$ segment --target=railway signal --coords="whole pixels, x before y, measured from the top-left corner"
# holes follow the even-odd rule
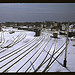
[[[64,61],[64,65],[62,66],[66,67],[67,63],[67,50],[68,40],[68,36],[69,26],[69,22],[68,22],[66,31],[67,31],[66,43],[65,55]]]

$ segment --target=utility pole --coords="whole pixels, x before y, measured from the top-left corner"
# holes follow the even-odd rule
[[[63,66],[66,67],[67,61],[67,51],[68,39],[68,35],[69,27],[69,23],[68,21],[66,32],[67,30],[66,42],[66,46],[65,53],[64,64]]]

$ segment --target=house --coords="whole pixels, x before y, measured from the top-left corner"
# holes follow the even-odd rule
[[[66,25],[62,24],[62,31],[65,31],[66,29]]]
[[[75,24],[74,26],[73,24],[69,26],[69,32],[75,32]]]
[[[73,24],[69,26],[69,37],[75,36],[75,24],[74,26]]]
[[[57,23],[55,21],[54,26],[57,27]]]

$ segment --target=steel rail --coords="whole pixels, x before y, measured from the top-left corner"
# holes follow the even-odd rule
[[[25,63],[16,71],[18,72],[29,60],[38,52],[45,43],[45,41],[34,54],[28,59],[26,63]]]
[[[8,54],[9,56],[0,61],[1,62],[7,59],[10,57],[21,51],[25,48],[30,45],[32,42],[28,44],[26,47],[24,44],[23,46],[17,49],[12,52],[11,52]],[[33,40],[33,42],[37,39]],[[12,55],[9,55],[10,54],[13,53]],[[33,46],[37,43],[35,43]],[[13,52],[15,52],[14,54]],[[31,48],[32,46],[30,47]],[[17,52],[14,51],[17,51]],[[22,47],[23,47],[23,48]],[[18,51],[17,50],[18,50]],[[27,51],[27,50],[26,51]],[[2,58],[2,57],[1,58]]]
[[[47,43],[40,53],[32,63],[27,69],[25,72],[29,71],[28,70],[31,66],[39,57],[45,49],[45,48],[48,44],[50,40],[49,39]],[[48,38],[49,38],[49,37],[48,36]]]
[[[35,47],[34,48],[24,55],[5,70],[3,72],[6,72],[11,67],[26,56],[28,54],[40,44],[43,39],[39,43],[37,42],[34,44]],[[29,48],[22,53],[20,54],[19,55],[8,62],[1,67],[0,67],[0,69],[5,66],[9,63],[21,55],[24,54],[26,51],[28,51],[29,49],[32,48],[32,46]],[[36,44],[37,44],[37,45]],[[36,45],[36,46],[35,46]]]
[[[51,57],[48,63],[43,72],[45,72],[48,67],[49,63],[50,64],[52,59],[54,55],[55,49],[56,51],[57,40],[56,41],[55,46]]]
[[[38,67],[34,72],[38,71],[42,65],[42,64],[46,59],[53,45],[55,41],[55,39],[52,43],[50,48],[44,59]]]
[[[1,60],[2,58],[6,57],[8,55],[12,54],[13,55],[19,52],[19,51],[21,51],[21,47],[23,49],[30,45],[30,44],[33,43],[37,38],[35,38],[31,40],[30,41],[17,49],[14,50],[15,50],[1,57],[0,57]],[[16,53],[13,53],[13,52],[16,52]],[[18,52],[16,52],[17,50]],[[20,50],[19,49],[20,49]],[[12,53],[13,53],[13,54]]]

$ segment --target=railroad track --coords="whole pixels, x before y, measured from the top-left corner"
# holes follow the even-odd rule
[[[29,68],[36,62],[37,59],[40,57],[40,55],[43,53],[47,45],[48,45],[49,42],[51,40],[49,39],[49,35],[47,39],[48,39],[48,41],[47,40],[45,41],[46,42],[46,44],[37,57],[35,59],[32,63],[27,69],[25,72],[28,72]],[[47,42],[46,41],[47,41]]]
[[[51,56],[43,62],[41,66],[47,63],[48,62],[47,66],[45,68],[42,72],[48,72],[50,70],[46,71],[46,70],[50,68],[49,67],[53,66],[52,65],[56,60],[63,52],[65,49],[65,48],[62,49],[58,55],[54,58],[54,56],[57,52],[58,54],[58,52],[63,46],[64,45],[66,44],[63,44],[61,48],[59,48],[55,53],[54,50],[52,54],[48,54]],[[53,57],[54,60],[52,60]],[[37,71],[36,69],[35,72]],[[47,51],[47,53],[48,53],[48,52]]]
[[[38,67],[37,69],[35,69],[33,72],[37,72],[50,59],[49,63],[47,65],[46,68],[44,69],[44,71],[41,72],[45,72],[45,71],[48,68],[48,66],[50,67],[50,65],[49,65],[51,63],[52,65],[56,59],[56,58],[58,58],[61,54],[63,52],[64,49],[59,53],[58,56],[51,62],[51,61],[53,57],[64,46],[65,43],[63,44],[62,47],[57,50],[55,50],[56,49],[56,44],[54,50],[52,54],[51,57],[49,57],[49,59],[45,61],[46,58],[46,59],[50,51],[52,46],[50,47],[50,50],[47,53],[46,57],[44,59]],[[56,41],[57,42],[57,41]],[[53,44],[52,44],[53,45]],[[55,52],[56,51],[56,52]],[[45,62],[44,61],[45,61]]]
[[[49,70],[49,69],[56,60],[60,55],[64,52],[65,48],[57,55],[59,56],[56,56],[56,58],[52,61],[50,63],[47,67],[47,68],[42,71],[44,72],[48,72]],[[47,62],[49,60],[48,58]],[[44,65],[46,63],[45,61]]]
[[[16,73],[21,72],[24,70],[24,72],[39,72],[39,71],[46,63],[46,66],[40,71],[43,72],[48,72],[50,68],[53,64],[56,60],[57,62],[57,58],[59,58],[61,56],[65,49],[65,43],[58,49],[56,49],[57,45],[57,39],[54,40],[48,50],[45,49],[49,46],[49,42],[50,44],[51,42],[50,43],[51,39],[49,35],[50,34],[47,34],[42,37],[43,36],[41,36],[37,38],[38,37],[36,37],[28,42],[24,45],[21,47],[17,49],[15,49],[12,51],[0,57],[0,63],[1,61],[0,66],[1,64],[0,68],[0,72],[3,72],[4,73],[13,71],[13,69]],[[36,67],[35,67],[38,61],[43,54],[44,56],[44,52],[46,52],[45,56],[43,57],[45,58],[41,58],[44,60],[41,60],[40,64]],[[23,61],[23,65],[22,63],[22,65],[18,67],[18,65],[21,61],[22,62]],[[51,51],[53,44],[54,46],[52,53],[49,52]],[[29,54],[31,54],[31,52],[35,52],[30,56],[28,57]],[[16,70],[14,70],[14,69],[15,66]],[[24,62],[23,60],[25,60]],[[17,65],[17,69],[16,67]]]
[[[12,51],[1,57],[0,57],[0,59],[3,59],[4,57],[8,56],[8,55],[11,56],[21,51],[21,49],[23,49],[26,48],[28,46],[32,43],[37,39],[35,38],[29,41],[30,41],[25,44],[17,49],[15,49]],[[1,60],[0,60],[1,63]],[[9,58],[7,57],[7,58]],[[12,53],[13,53],[13,54]],[[11,54],[12,54],[12,55]],[[6,59],[6,58],[5,58]]]
[[[6,44],[4,37],[4,32],[1,32],[1,39],[0,48],[5,42]],[[2,43],[2,41],[3,41],[3,42]]]
[[[19,34],[16,38],[14,38],[14,40],[10,44],[4,47],[2,47],[2,49],[0,50],[0,53],[1,53],[7,50],[8,48],[10,48],[21,41],[26,37],[26,34],[23,35],[22,34]],[[22,35],[22,36],[21,35]],[[15,41],[14,41],[15,40]]]
[[[48,72],[50,68],[55,61],[57,61],[57,60],[63,53],[66,48],[65,46],[58,54],[55,58],[54,56],[53,59],[47,67],[48,68],[43,71],[44,72]],[[59,50],[58,50],[53,54],[55,55]],[[68,41],[68,43],[67,46],[69,43]],[[68,70],[67,67],[66,69]],[[66,42],[65,43],[66,45]],[[51,54],[51,56],[52,56],[52,55]],[[62,64],[62,66],[63,66],[63,65]]]
[[[26,36],[28,34],[23,34],[25,35],[22,35],[19,37],[18,38],[15,42],[11,43],[8,47],[11,47],[23,40]]]
[[[50,48],[42,62],[40,64],[34,72],[36,72],[41,68],[42,64],[46,59],[53,45],[55,41],[55,39],[52,43]]]
[[[12,42],[8,45],[3,48],[8,48],[13,46],[14,45],[18,43],[27,36],[25,35],[27,34],[22,35],[21,31],[20,34],[12,40]]]
[[[0,67],[0,69],[15,59],[26,52],[27,51],[32,47],[29,48],[22,53],[1,67]],[[41,43],[42,40],[43,40],[44,38],[40,41],[39,43],[38,42],[36,42],[37,45],[35,47],[33,47],[33,49],[37,47],[38,44]],[[27,54],[25,54],[25,56],[32,51],[31,49]],[[17,61],[20,61],[22,58]],[[38,43],[38,44],[37,43]],[[35,45],[35,44],[34,44]],[[17,63],[17,62],[16,63]]]
[[[19,72],[29,61],[32,62],[30,60],[37,55],[40,50],[45,43],[47,41],[44,41],[36,51],[24,64],[16,71]],[[33,61],[29,67],[29,69],[32,65],[33,63]],[[39,55],[40,57],[41,52],[42,52],[44,51],[42,50]],[[34,63],[37,59],[37,56],[35,60]],[[49,42],[51,40],[50,38]],[[45,45],[46,46],[48,43]],[[44,48],[45,48],[44,46],[43,50]],[[47,39],[48,39],[48,38],[47,37]]]
[[[4,71],[4,72],[11,67],[22,59],[27,55],[35,48],[36,48],[37,44],[34,48],[33,46],[33,49],[32,49],[22,57],[19,59],[17,59],[19,60],[14,63]],[[18,57],[23,54],[28,50],[30,49],[28,49],[22,53],[18,56],[17,57]],[[16,57],[15,58],[10,61],[9,62],[13,61]],[[7,64],[8,64],[8,63],[7,62]]]
[[[54,55],[55,49],[56,51],[57,40],[56,41],[55,46],[53,52],[52,51],[52,56],[51,56],[49,61],[43,72],[45,72],[45,71],[48,67],[50,63],[51,62]],[[48,54],[49,54],[49,53],[48,52]]]
[[[20,34],[18,36],[14,38],[10,44],[8,46],[12,44],[14,41],[14,39],[15,41],[17,37],[18,38]],[[9,40],[7,40],[5,44],[8,43]],[[5,47],[1,47],[1,48],[5,48],[6,46]]]

